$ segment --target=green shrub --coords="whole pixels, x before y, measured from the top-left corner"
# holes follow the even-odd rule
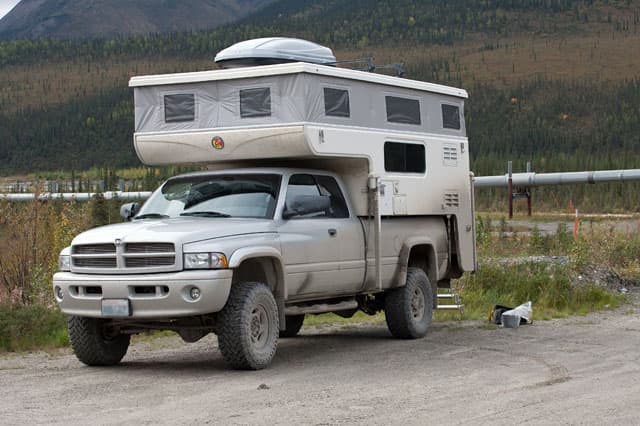
[[[491,264],[484,264],[475,274],[466,276],[457,283],[458,290],[465,306],[465,318],[474,319],[484,319],[495,304],[515,306],[532,300],[534,318],[540,319],[565,316],[616,307],[624,300],[623,296],[594,285],[573,286],[570,277],[571,269],[561,265],[528,263],[515,265]]]
[[[49,308],[39,305],[0,305],[0,350],[7,351],[15,351],[46,347],[56,347],[67,346],[69,342],[67,332],[67,317],[56,308]]]

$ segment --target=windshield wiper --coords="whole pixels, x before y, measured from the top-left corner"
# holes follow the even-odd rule
[[[136,220],[141,219],[154,219],[169,218],[170,216],[162,214],[156,213],[149,213],[147,214],[139,215],[133,218]]]
[[[212,217],[231,217],[231,215],[219,212],[213,211],[197,211],[193,212],[189,212],[181,213],[180,216],[193,216]]]

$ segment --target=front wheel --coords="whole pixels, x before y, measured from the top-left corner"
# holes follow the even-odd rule
[[[411,267],[408,270],[405,286],[388,291],[385,297],[385,316],[388,328],[394,337],[406,339],[413,339],[425,336],[432,321],[433,306],[432,289],[428,277],[422,269]]]
[[[265,284],[256,282],[246,282],[233,285],[227,302],[219,315],[218,341],[220,350],[227,364],[234,368],[256,370],[265,368],[270,364],[276,352],[279,329],[277,305],[271,291]]]
[[[116,330],[109,326],[108,322],[101,319],[71,316],[68,321],[68,328],[70,343],[77,358],[83,363],[89,366],[110,366],[119,363],[126,353],[128,349],[130,341],[130,335],[119,334]]]

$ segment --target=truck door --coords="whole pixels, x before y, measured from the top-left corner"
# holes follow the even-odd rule
[[[364,272],[364,239],[358,219],[350,215],[345,199],[336,180],[330,176],[305,174],[296,174],[291,176],[287,186],[285,204],[298,195],[318,195],[329,196],[331,206],[325,211],[292,217],[282,221],[279,231],[285,264],[288,295],[290,299],[300,298],[330,296],[353,293],[361,286]]]

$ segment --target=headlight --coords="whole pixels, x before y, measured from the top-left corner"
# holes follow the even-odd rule
[[[64,271],[69,272],[71,268],[70,269],[71,261],[71,256],[69,255],[60,255],[59,258],[58,263],[58,267],[59,271]]]
[[[228,264],[225,254],[219,253],[184,253],[184,269],[213,269],[226,268]]]

